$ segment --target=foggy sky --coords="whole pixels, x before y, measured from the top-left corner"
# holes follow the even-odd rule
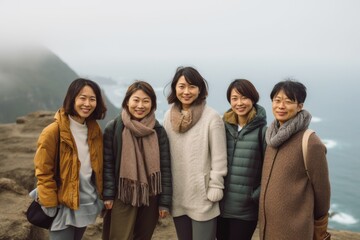
[[[38,0],[28,1],[0,0],[0,33],[2,41],[6,40],[23,42],[36,41],[48,47],[79,74],[98,75],[120,79],[150,77],[162,67],[162,76],[171,76],[178,65],[193,65],[201,70],[221,68],[240,65],[265,71],[274,64],[289,66],[293,65],[316,64],[356,68],[360,67],[360,0],[304,0],[300,1],[284,0],[261,1],[251,0],[242,1],[228,0],[185,0],[177,1],[168,0],[96,1],[92,0],[60,1]],[[239,73],[235,72],[230,77]]]

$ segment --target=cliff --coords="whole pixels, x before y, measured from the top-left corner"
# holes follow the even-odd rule
[[[53,120],[54,112],[51,111],[37,111],[22,117],[17,118],[16,123],[0,124],[0,216],[0,239],[12,239],[17,240],[34,239],[38,240],[47,239],[47,231],[35,227],[28,223],[24,214],[31,200],[27,193],[34,188],[35,181],[34,174],[33,157],[36,150],[36,141],[42,129]],[[176,235],[172,220],[170,217],[159,222],[154,234],[153,239],[157,240],[164,239],[176,239]],[[86,240],[101,240],[102,219],[98,218],[96,224],[89,226],[83,239]],[[334,230],[330,229],[333,240],[360,240],[360,233]],[[259,239],[257,231],[254,235],[253,240]]]
[[[51,111],[56,111],[62,104],[68,87],[73,80],[79,77],[75,71],[70,67],[52,51],[42,46],[36,45],[27,46],[19,45],[19,46],[0,45],[0,110],[0,123],[9,123],[14,122],[16,118],[30,112],[36,111],[39,109]],[[115,117],[119,111],[109,100],[105,94],[103,96],[107,106],[106,118],[98,123],[104,128],[106,122]]]

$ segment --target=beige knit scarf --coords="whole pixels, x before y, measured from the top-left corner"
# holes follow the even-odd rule
[[[138,207],[144,205],[149,206],[149,196],[154,196],[162,192],[161,185],[160,158],[158,139],[154,126],[156,121],[154,111],[150,112],[146,117],[139,121],[132,119],[129,113],[125,109],[122,112],[122,117],[124,128],[122,134],[122,145],[121,160],[119,180],[119,199],[125,203]]]
[[[188,111],[182,111],[178,105],[174,104],[172,106],[170,112],[170,119],[172,127],[174,131],[179,133],[183,133],[187,131],[195,125],[199,120],[201,116],[205,106],[206,102],[204,100],[202,103],[195,105],[191,105],[191,106]]]

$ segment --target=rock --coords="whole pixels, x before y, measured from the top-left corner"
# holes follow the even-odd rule
[[[26,120],[25,121],[24,117],[20,117],[16,119],[16,124],[24,124]]]
[[[27,191],[21,186],[17,184],[14,180],[4,178],[0,178],[0,206],[2,206],[0,209],[0,239],[9,239],[18,240],[29,239],[31,232],[31,224],[27,220],[24,214],[26,212],[27,208],[31,201],[27,194]]]
[[[39,111],[17,119],[17,123],[0,125],[0,207],[0,239],[23,240],[27,240],[31,239],[42,240],[48,239],[48,235],[47,231],[36,227],[30,224],[26,218],[25,213],[32,200],[27,194],[34,188],[35,180],[33,159],[36,149],[36,145],[37,139],[42,129],[53,120],[54,112]]]
[[[0,178],[0,193],[1,193],[6,191],[15,193],[21,195],[25,195],[27,194],[27,190],[23,187],[18,185],[14,180],[7,178]]]
[[[83,237],[83,240],[101,240],[102,232],[102,218],[98,217],[96,223],[87,227],[87,229]]]

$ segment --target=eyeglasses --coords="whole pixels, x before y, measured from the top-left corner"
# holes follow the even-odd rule
[[[278,106],[282,104],[282,103],[286,106],[290,106],[294,104],[298,104],[297,103],[296,101],[289,100],[291,99],[284,99],[276,98],[272,100],[273,104],[273,105]]]

